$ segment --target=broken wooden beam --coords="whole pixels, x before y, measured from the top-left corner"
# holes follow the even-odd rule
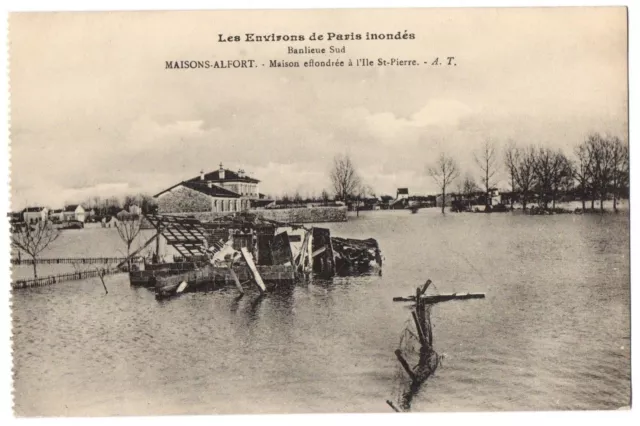
[[[327,250],[326,246],[318,249],[312,253],[312,258],[314,258],[319,255],[323,253]]]
[[[398,360],[402,366],[413,382],[417,382],[417,378],[415,374],[412,370],[407,362],[402,355],[402,353],[400,349],[395,350],[395,354]]]
[[[422,296],[420,298],[420,302],[429,304],[443,302],[453,300],[484,299],[486,294],[482,293],[451,293],[449,294],[445,294]],[[415,302],[417,297],[413,296],[401,297],[394,297],[393,300],[395,302]]]
[[[432,282],[430,279],[428,279],[423,286],[420,292],[420,296],[424,295],[429,286],[430,284],[431,286]]]
[[[266,292],[266,287],[257,269],[252,257],[251,253],[245,247],[241,247],[241,252],[242,256],[247,264],[254,283],[256,284],[260,291],[262,293]]]
[[[388,400],[385,402],[396,412],[400,412],[402,411],[398,409],[392,401]]]
[[[176,290],[176,294],[178,294],[182,293],[186,289],[188,285],[187,281],[182,281]]]

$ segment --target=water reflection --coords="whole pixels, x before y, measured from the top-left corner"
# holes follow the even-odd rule
[[[262,305],[262,304],[265,299],[265,295],[261,292],[249,305],[248,309],[247,310],[248,317],[250,321],[254,321],[258,319],[259,310]]]

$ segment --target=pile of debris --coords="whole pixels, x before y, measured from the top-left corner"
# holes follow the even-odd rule
[[[335,255],[336,267],[339,273],[349,272],[354,270],[359,271],[377,266],[382,267],[382,258],[380,249],[376,240],[371,238],[364,240],[349,239],[336,237],[331,238]]]
[[[362,240],[331,237],[329,229],[266,220],[252,213],[235,213],[203,223],[192,217],[164,215],[147,215],[146,219],[157,232],[145,246],[155,240],[156,246],[152,261],[145,264],[144,270],[130,272],[131,284],[155,287],[157,296],[163,297],[202,287],[210,288],[233,282],[242,293],[244,284],[251,282],[262,292],[277,285],[304,279],[312,273],[331,278],[337,274],[360,273],[366,269],[382,267],[382,258],[377,241],[373,239]]]

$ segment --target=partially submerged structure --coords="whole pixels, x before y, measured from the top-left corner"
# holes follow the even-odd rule
[[[234,285],[243,293],[245,285],[250,283],[262,293],[278,285],[291,285],[314,274],[326,277],[362,272],[372,268],[381,268],[382,258],[377,241],[373,239],[361,240],[331,237],[329,229],[277,222],[261,218],[257,215],[246,212],[219,217],[204,223],[192,217],[168,215],[144,215],[156,232],[133,256],[149,245],[156,244],[151,261],[144,263],[143,270],[129,272],[131,285],[141,285],[154,288],[158,297],[164,297],[199,288],[214,288],[229,284]]]

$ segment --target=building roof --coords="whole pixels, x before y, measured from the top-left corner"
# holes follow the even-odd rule
[[[209,187],[207,183],[202,183],[195,181],[189,180],[191,181],[184,181],[162,191],[154,196],[156,198],[165,193],[170,191],[179,186],[183,186],[190,189],[197,191],[209,196],[216,197],[237,198],[241,198],[240,194],[213,184]]]
[[[63,212],[65,210],[63,209],[56,209],[49,212],[51,214],[58,214]]]
[[[409,193],[408,188],[398,188],[397,193],[400,194],[404,194],[408,195]]]
[[[151,214],[145,216],[152,226],[165,237],[167,244],[173,246],[180,255],[187,257],[197,255],[206,255],[205,238],[205,230],[201,222],[194,218],[168,215],[157,215]]]
[[[67,205],[69,206],[65,206],[64,211],[67,212],[75,212],[79,205]]]
[[[23,212],[40,212],[44,210],[44,207],[28,207],[24,209]]]
[[[256,179],[246,176],[240,177],[237,172],[232,171],[228,169],[224,169],[225,174],[224,179],[220,179],[220,173],[219,169],[209,173],[204,174],[204,181],[214,181],[225,182],[232,181],[252,183],[259,183],[260,181]],[[202,180],[200,175],[189,180],[191,182],[198,181]]]

